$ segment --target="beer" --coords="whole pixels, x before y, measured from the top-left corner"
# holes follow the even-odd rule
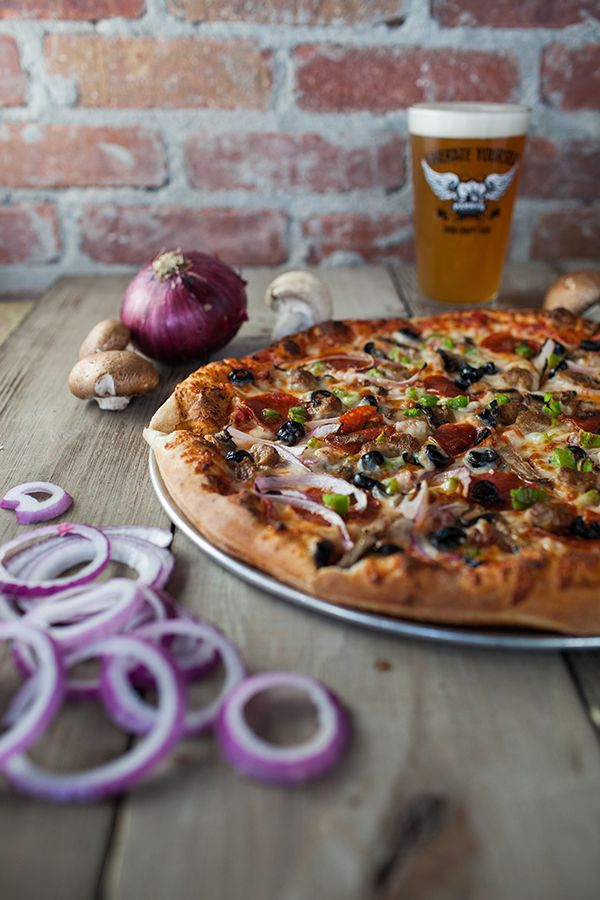
[[[509,237],[512,212],[522,164],[529,114],[527,107],[499,104],[469,103],[422,103],[409,108],[408,121],[411,138],[415,232],[419,288],[426,297],[447,303],[464,304],[482,303],[496,298]]]

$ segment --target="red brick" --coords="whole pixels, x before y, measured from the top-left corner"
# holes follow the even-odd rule
[[[555,260],[561,258],[597,259],[600,246],[600,206],[563,210],[545,214],[540,217],[534,230],[530,256],[535,259]]]
[[[160,137],[155,133],[136,127],[113,128],[70,125],[25,125],[14,123],[7,123],[0,127],[0,169],[4,186],[11,187],[49,188],[76,186],[111,186],[158,187],[165,182],[167,175],[165,158]]]
[[[60,251],[60,240],[58,234],[58,224],[54,208],[48,204],[23,204],[16,206],[0,206],[0,264],[29,263],[46,263],[56,259]]]
[[[15,40],[11,37],[6,35],[0,35],[0,106],[12,106],[24,104],[26,99],[26,78],[20,64],[19,53]]]
[[[507,28],[559,28],[584,21],[597,14],[598,7],[597,0],[517,0],[496,0],[484,3],[479,0],[431,0],[431,11],[434,18],[443,26],[481,26]]]
[[[600,109],[600,44],[590,44],[576,48],[556,43],[544,48],[542,56],[541,89],[541,98],[551,105],[566,110],[583,108]]]
[[[272,210],[250,211],[211,208],[205,209],[130,207],[111,206],[90,206],[85,209],[82,220],[83,250],[94,259],[105,262],[132,264],[141,264],[152,258],[163,248],[171,249],[180,247],[214,254],[233,265],[274,265],[286,261],[288,254],[286,238],[286,215]]]
[[[519,194],[526,196],[553,198],[584,198],[600,197],[600,156],[594,143],[590,140],[558,144],[541,137],[531,137],[527,142],[523,175],[519,188]]]
[[[336,45],[302,45],[295,52],[298,103],[302,108],[323,112],[365,110],[381,112],[404,108],[414,102],[429,100],[474,100],[505,101],[516,97],[519,85],[517,61],[507,56],[488,52],[411,48],[391,49],[377,48],[359,49]]]
[[[47,19],[65,19],[94,20],[118,16],[128,18],[137,18],[144,12],[145,0],[2,0],[0,7],[0,18]]]
[[[402,19],[405,8],[405,0],[371,0],[367,3],[362,0],[280,0],[276,3],[266,3],[262,0],[168,0],[169,10],[176,15],[194,21],[247,21],[270,25],[369,25],[384,22],[398,23]]]
[[[358,189],[381,187],[390,191],[399,187],[404,183],[405,142],[400,138],[394,138],[369,146],[353,148],[333,144],[317,134],[261,133],[213,135],[209,133],[200,133],[189,138],[185,146],[185,159],[191,183],[195,186],[208,190],[242,189],[252,191],[266,191],[296,189],[315,192],[342,192]]]
[[[400,261],[411,261],[414,257],[414,249],[411,217],[401,214],[385,214],[374,217],[357,213],[338,213],[312,216],[302,223],[302,233],[308,244],[306,259],[307,263],[318,264],[337,255],[341,261],[379,263],[392,263]]]
[[[272,73],[271,56],[253,41],[245,39],[223,41],[207,38],[104,37],[96,35],[51,34],[44,41],[49,73],[76,79],[80,106],[130,108],[266,108],[271,94]]]

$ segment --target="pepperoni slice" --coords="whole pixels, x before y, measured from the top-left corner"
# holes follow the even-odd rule
[[[472,500],[487,508],[498,509],[512,508],[510,491],[528,484],[512,472],[494,472],[472,478],[469,486],[468,497]]]
[[[425,378],[422,383],[428,392],[432,392],[442,397],[453,397],[458,396],[464,393],[458,386],[447,377],[439,375],[434,375]]]
[[[527,339],[523,339],[508,332],[497,332],[489,334],[481,343],[480,346],[493,352],[498,353],[515,354],[516,347],[522,345],[528,346],[533,352],[532,355],[539,353],[539,345]]]
[[[339,435],[347,435],[363,429],[369,425],[382,422],[382,418],[381,414],[376,407],[369,405],[365,405],[356,407],[343,414],[340,418],[340,427],[338,431]]]
[[[586,431],[596,434],[600,433],[600,414],[592,413],[588,415],[574,416],[569,417],[578,427]]]
[[[455,457],[463,453],[472,447],[477,437],[477,428],[473,425],[469,423],[449,423],[439,426],[435,431],[433,437],[445,452],[450,456]]]
[[[244,424],[249,421],[252,415],[260,422],[262,426],[275,433],[288,417],[289,409],[293,406],[299,405],[298,399],[292,395],[279,391],[274,391],[252,397],[244,398],[244,405],[237,410],[234,418],[235,424]],[[266,409],[273,410],[278,413],[277,418],[264,417],[262,411]],[[245,416],[242,422],[237,422],[235,417]]]

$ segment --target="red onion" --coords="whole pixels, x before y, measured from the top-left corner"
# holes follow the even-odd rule
[[[350,730],[348,718],[341,704],[335,695],[319,682],[305,675],[289,672],[265,672],[245,679],[229,693],[220,710],[216,728],[217,739],[223,756],[242,774],[270,783],[298,784],[322,775],[338,761],[348,741]],[[296,688],[307,694],[317,712],[317,731],[309,740],[293,746],[278,746],[268,743],[251,730],[244,715],[244,710],[249,701],[261,692],[280,687]]]
[[[23,753],[13,756],[4,767],[4,776],[13,787],[40,798],[63,802],[82,802],[102,799],[125,791],[155,769],[180,738],[185,714],[185,699],[182,681],[175,667],[163,650],[135,636],[118,635],[93,644],[71,656],[71,664],[98,657],[124,656],[148,668],[154,677],[158,690],[158,704],[151,731],[123,755],[114,760],[91,769],[72,773],[62,772],[47,772],[33,763]]]
[[[31,524],[48,520],[58,517],[72,505],[73,499],[64,489],[50,482],[37,481],[24,483],[11,488],[0,502],[0,508],[13,509],[19,524]],[[35,493],[41,493],[49,495],[41,501],[30,495]]]
[[[22,752],[35,743],[52,721],[60,708],[64,693],[63,663],[58,648],[47,634],[20,621],[0,622],[0,641],[19,639],[32,648],[37,658],[39,676],[36,680],[36,690],[34,695],[29,701],[24,712],[8,731],[0,735],[0,765],[4,764],[16,754]]]
[[[139,271],[126,290],[122,304],[121,319],[130,328],[132,342],[144,353],[153,358],[172,363],[203,357],[223,347],[231,340],[247,317],[245,283],[228,265],[206,254],[194,252],[184,253],[178,250],[163,252]]]

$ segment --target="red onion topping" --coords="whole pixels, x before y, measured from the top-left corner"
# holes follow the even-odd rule
[[[19,524],[31,524],[49,520],[57,517],[63,513],[72,505],[73,499],[65,490],[58,486],[49,482],[36,481],[24,483],[11,488],[0,502],[0,508],[15,510],[17,520]],[[40,500],[30,496],[35,493],[49,494],[47,498]]]
[[[36,656],[40,675],[35,681],[36,691],[32,699],[28,700],[25,711],[6,733],[0,735],[0,766],[4,765],[16,754],[22,752],[34,744],[56,716],[62,702],[64,691],[63,665],[58,649],[49,636],[21,621],[0,622],[0,641],[19,640],[32,648]]]
[[[330,524],[339,529],[343,544],[346,550],[352,549],[354,543],[349,533],[343,518],[333,510],[307,498],[298,492],[292,491],[282,491],[282,494],[269,494],[268,497],[269,502],[279,502],[286,503],[293,507],[304,509],[318,516]]]
[[[332,476],[311,474],[272,476],[264,476],[256,478],[256,486],[261,491],[279,490],[287,488],[316,489],[326,492],[336,493],[354,497],[355,501],[354,509],[358,511],[366,509],[367,505],[367,496],[364,491],[344,480]]]
[[[172,252],[163,252],[136,275],[125,292],[121,312],[122,321],[130,328],[133,343],[144,353],[153,358],[168,362],[176,362],[203,357],[223,347],[231,340],[247,317],[245,283],[227,264],[206,254],[191,252],[183,254],[180,250]]]
[[[273,447],[285,461],[295,466],[306,470],[308,467],[299,459],[294,451],[295,448],[289,448],[277,442],[265,439],[253,437],[245,432],[239,430],[231,426],[227,426],[227,431],[234,440],[243,447],[247,447],[255,443],[261,444]]]
[[[0,546],[0,590],[17,596],[30,597],[48,596],[68,588],[89,582],[106,567],[109,557],[109,543],[107,537],[98,529],[90,526],[67,523],[47,526],[24,534]],[[89,542],[91,561],[74,575],[62,577],[50,577],[46,579],[21,578],[11,573],[6,566],[6,560],[11,554],[27,547],[32,539],[50,536],[59,535],[62,548],[62,565],[59,571],[64,571],[77,563],[72,561],[67,536],[77,535]]]
[[[335,695],[319,682],[302,674],[287,672],[267,672],[247,677],[228,695],[220,710],[216,730],[217,738],[223,756],[242,774],[270,783],[299,784],[322,775],[338,761],[348,741],[350,730],[349,720],[341,704]],[[294,746],[276,746],[258,737],[248,724],[244,714],[245,707],[252,698],[261,692],[282,687],[298,689],[306,693],[316,710],[318,723],[315,735],[307,741]]]
[[[112,761],[85,771],[70,773],[47,772],[33,763],[23,754],[15,755],[4,767],[5,777],[14,788],[39,798],[63,802],[81,802],[98,800],[121,793],[131,787],[156,768],[181,736],[185,712],[185,703],[183,686],[176,669],[163,650],[135,636],[119,635],[97,642],[71,656],[72,664],[99,657],[123,656],[149,668],[157,686],[158,700],[151,731],[122,756]]]

